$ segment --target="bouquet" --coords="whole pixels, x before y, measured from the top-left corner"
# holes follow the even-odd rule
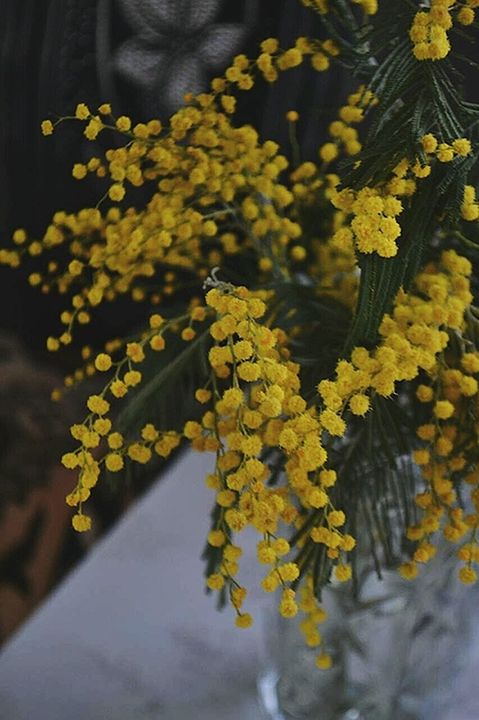
[[[332,661],[317,626],[325,619],[320,592],[329,583],[357,583],[358,545],[380,566],[394,567],[411,581],[434,556],[439,533],[457,547],[459,581],[477,581],[479,509],[479,334],[476,278],[479,206],[476,196],[479,108],[464,97],[461,74],[470,63],[476,0],[433,0],[422,4],[409,0],[327,0],[301,0],[311,11],[312,37],[298,37],[293,47],[281,48],[276,38],[264,39],[255,58],[238,54],[221,77],[213,78],[209,92],[185,96],[185,103],[164,126],[158,119],[136,123],[104,103],[93,112],[81,102],[72,117],[42,122],[43,135],[50,135],[64,121],[78,122],[88,140],[106,136],[112,147],[72,167],[73,177],[85,182],[93,175],[105,190],[97,205],[72,213],[57,211],[41,239],[30,238],[24,228],[14,231],[12,247],[0,251],[1,262],[15,268],[24,254],[41,257],[29,283],[46,292],[55,289],[66,298],[59,332],[46,340],[52,353],[71,343],[77,325],[89,325],[99,305],[126,297],[143,309],[144,326],[127,338],[106,338],[104,347],[82,347],[83,365],[52,396],[56,401],[83,377],[97,376],[99,390],[88,398],[85,417],[70,429],[74,443],[61,462],[77,472],[77,486],[67,497],[76,531],[89,531],[88,499],[102,475],[118,474],[168,457],[181,443],[216,455],[215,470],[205,479],[212,498],[211,526],[204,551],[207,589],[232,606],[238,628],[251,626],[246,589],[237,581],[243,529],[250,525],[258,533],[257,558],[265,567],[263,591],[280,591],[279,612],[287,618],[303,612],[301,627],[307,645],[317,648],[317,667],[328,668]],[[283,120],[289,127],[290,147],[281,148],[249,125],[235,122],[236,97],[259,83],[276,83],[304,62],[321,74],[335,64],[349,72],[357,87],[331,113],[327,137],[317,137],[317,162],[298,157],[302,118],[292,108]]]

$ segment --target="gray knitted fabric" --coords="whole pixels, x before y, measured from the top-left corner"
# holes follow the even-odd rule
[[[133,34],[117,48],[114,58],[114,66],[117,73],[124,79],[135,86],[139,94],[147,99],[149,112],[155,111],[160,115],[170,114],[182,104],[184,94],[188,92],[197,93],[205,89],[211,74],[222,70],[231,58],[242,46],[248,31],[247,24],[216,22],[222,0],[116,0],[126,22]]]

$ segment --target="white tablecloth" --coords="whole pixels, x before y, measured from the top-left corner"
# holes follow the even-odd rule
[[[127,514],[106,538],[97,544],[88,558],[73,572],[4,649],[0,657],[0,720],[194,720],[247,720],[260,717],[255,695],[260,623],[245,631],[234,628],[234,615],[229,608],[219,614],[213,597],[204,595],[203,565],[199,557],[208,531],[209,510],[213,495],[204,485],[204,476],[212,467],[212,456],[184,454],[164,479],[157,483]],[[243,562],[246,575],[258,574],[253,556]],[[261,603],[259,590],[247,606],[254,611]]]
[[[261,616],[268,601],[258,587],[262,572],[255,562],[254,537],[242,536],[251,550],[242,561],[242,574],[252,592],[246,606],[258,619],[250,630],[236,630],[231,609],[217,613],[213,597],[204,595],[203,565],[199,557],[206,537],[212,493],[204,487],[204,476],[212,468],[211,456],[185,453],[163,478],[125,515],[114,530],[94,547],[90,555],[63,583],[11,641],[0,654],[0,720],[256,720],[262,717],[256,698],[255,682],[262,645]],[[479,654],[476,650],[467,662],[459,684],[446,690],[455,696],[451,711],[436,713],[433,720],[479,720],[479,692],[477,682]]]

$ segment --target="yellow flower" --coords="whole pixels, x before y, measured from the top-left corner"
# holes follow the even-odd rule
[[[368,396],[364,394],[359,393],[352,396],[349,402],[349,407],[351,411],[354,415],[363,416],[368,412],[370,405]]]
[[[141,464],[146,464],[151,459],[152,453],[150,449],[139,443],[134,443],[129,446],[127,451],[128,455],[132,460]]]
[[[431,402],[434,396],[434,392],[432,388],[428,386],[422,384],[417,387],[416,394],[417,398],[422,402]]]
[[[314,69],[319,72],[322,72],[328,69],[330,64],[329,58],[325,54],[321,52],[317,52],[312,55],[311,60],[311,64]]]
[[[328,503],[329,499],[327,494],[322,490],[318,488],[313,488],[308,494],[307,498],[310,505],[314,508],[318,508],[325,507]]]
[[[75,117],[79,119],[84,120],[89,118],[91,113],[87,105],[83,103],[79,103],[76,107],[75,113]]]
[[[454,405],[450,402],[446,400],[439,400],[434,404],[433,412],[434,416],[440,419],[448,419],[453,415],[454,411]]]
[[[162,335],[158,334],[152,336],[149,343],[151,348],[155,351],[161,351],[165,348],[166,344],[164,339]]]
[[[268,38],[264,40],[260,43],[261,50],[265,53],[272,54],[276,52],[279,47],[279,41],[275,38]]]
[[[61,459],[62,464],[68,469],[72,469],[78,466],[79,462],[77,455],[74,453],[69,452],[69,453],[64,454]]]
[[[469,140],[465,138],[461,138],[453,141],[452,146],[454,151],[460,156],[464,157],[470,154],[472,150],[471,144]]]
[[[95,361],[95,366],[97,370],[102,371],[107,371],[111,368],[112,364],[111,357],[105,353],[101,353],[96,356]]]
[[[316,657],[315,661],[316,665],[319,669],[326,670],[332,668],[332,657],[328,654],[323,652]]]
[[[187,328],[184,328],[181,334],[181,338],[185,341],[187,342],[193,340],[196,335],[196,333],[194,329],[190,327],[185,327]]]
[[[241,445],[241,449],[244,454],[248,456],[254,456],[258,455],[261,451],[262,447],[262,442],[259,436],[252,435],[242,437]]]
[[[127,132],[130,130],[131,126],[131,120],[129,117],[125,116],[120,116],[116,121],[116,128],[122,132]]]
[[[124,384],[128,387],[133,387],[141,382],[142,376],[140,372],[132,370],[125,373],[123,380]]]
[[[347,565],[340,563],[335,566],[334,571],[334,575],[337,580],[341,582],[345,582],[349,580],[352,576],[352,569],[350,565]]]
[[[327,516],[327,520],[329,524],[333,527],[339,527],[343,525],[346,519],[344,512],[335,510],[330,512]]]
[[[355,538],[350,535],[346,534],[347,535],[343,535],[341,542],[341,549],[345,551],[345,552],[349,552],[354,549],[355,545],[356,547],[356,542]]]
[[[235,622],[236,626],[243,629],[249,628],[253,624],[253,620],[252,616],[248,613],[243,613],[245,614],[239,614],[236,619]]]
[[[98,418],[93,425],[94,430],[101,436],[107,435],[109,433],[112,424],[110,420],[106,418]]]
[[[95,140],[99,133],[103,128],[103,124],[98,116],[93,116],[90,120],[86,127],[85,126],[84,134],[87,139],[92,141]]]
[[[273,548],[263,541],[258,544],[257,551],[257,557],[259,562],[265,564],[273,564],[276,560],[276,554]]]
[[[423,148],[426,153],[434,153],[438,145],[437,139],[430,132],[421,138],[421,143]]]
[[[110,403],[102,397],[98,395],[91,395],[87,401],[87,406],[90,411],[99,415],[104,415],[109,411],[110,407]]]
[[[475,16],[474,10],[472,8],[463,6],[459,10],[457,14],[457,19],[459,23],[466,26],[470,25],[474,22]]]
[[[141,431],[141,435],[142,439],[148,442],[152,442],[158,439],[159,432],[152,423],[148,423],[143,427]]]
[[[124,198],[125,194],[125,190],[124,186],[120,183],[116,183],[111,185],[108,191],[108,194],[111,199],[118,202]]]
[[[460,581],[465,584],[474,584],[477,580],[478,576],[476,571],[472,567],[468,566],[463,566],[459,571],[458,576]]]
[[[127,394],[128,388],[126,384],[119,379],[115,379],[111,384],[110,389],[111,392],[115,397],[120,398]]]
[[[58,339],[51,337],[50,336],[47,340],[46,345],[48,350],[52,352],[56,351],[60,348],[60,343]]]
[[[224,545],[226,541],[226,536],[222,531],[218,530],[211,530],[208,535],[208,543],[214,547],[220,547]]]
[[[287,588],[283,590],[282,597],[279,606],[279,610],[280,614],[284,617],[289,618],[295,617],[298,611],[298,607],[295,598],[295,592],[291,589]]]
[[[236,103],[236,99],[234,96],[228,95],[222,95],[221,98],[221,102],[222,106],[226,112],[231,114],[235,111]]]
[[[122,435],[118,432],[114,432],[109,435],[107,439],[108,445],[111,449],[116,450],[122,447],[124,441]]]
[[[284,70],[292,68],[298,66],[302,61],[303,57],[301,52],[296,48],[291,48],[286,51],[283,54],[278,60],[278,65],[279,69]]]
[[[293,429],[289,428],[285,428],[280,434],[279,439],[279,445],[287,451],[292,451],[296,449],[299,443],[299,439],[297,435]]]
[[[75,163],[73,167],[72,172],[72,176],[76,179],[83,179],[87,174],[87,167],[83,164],[79,163]]]
[[[74,529],[78,532],[84,532],[90,530],[91,526],[91,519],[90,517],[80,513],[76,513],[72,518],[72,525]]]
[[[145,358],[145,356],[143,348],[140,343],[135,342],[127,343],[126,349],[126,353],[127,357],[131,359],[134,362],[141,363]]]
[[[346,429],[346,425],[344,421],[341,417],[332,411],[328,409],[322,412],[320,416],[320,420],[325,429],[333,436],[340,436],[344,435]]]
[[[207,587],[213,590],[221,590],[224,586],[224,578],[220,573],[215,573],[208,576],[206,583]]]
[[[399,572],[402,577],[408,580],[414,579],[418,575],[418,571],[416,563],[412,561],[407,562],[403,563],[399,566]]]
[[[247,524],[247,519],[244,513],[234,509],[230,509],[225,512],[225,520],[229,527],[235,532],[241,532]]]
[[[446,143],[440,143],[436,152],[436,156],[440,162],[445,162],[443,163],[451,162],[454,158],[454,152],[453,148]]]
[[[52,134],[54,130],[54,126],[50,120],[43,120],[41,124],[41,129],[43,136],[47,136]]]
[[[298,578],[300,573],[299,569],[296,563],[291,562],[278,566],[276,570],[279,574],[283,582],[292,582]]]
[[[326,143],[320,148],[319,153],[320,158],[325,162],[328,163],[334,160],[338,155],[338,149],[335,143],[330,142]]]
[[[193,439],[199,437],[202,433],[202,428],[200,424],[194,421],[187,421],[184,427],[183,432],[186,438]]]
[[[105,458],[105,465],[108,470],[112,472],[117,472],[124,468],[124,462],[123,458],[120,454],[116,453],[108,453]]]

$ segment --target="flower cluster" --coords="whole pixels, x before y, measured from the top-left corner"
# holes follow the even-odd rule
[[[329,127],[329,133],[333,142],[328,142],[321,146],[318,154],[323,162],[328,163],[337,158],[341,149],[347,156],[352,156],[358,154],[362,147],[358,137],[358,131],[352,126],[361,122],[364,118],[365,112],[370,105],[374,105],[376,101],[372,92],[361,85],[356,92],[349,95],[347,104],[341,107],[339,111],[339,118],[331,123]]]
[[[347,189],[342,190],[336,193],[332,200],[334,205],[346,213],[354,215],[349,227],[343,227],[337,231],[334,241],[340,246],[354,242],[359,252],[368,254],[375,252],[384,257],[393,257],[397,252],[397,246],[396,241],[402,231],[396,219],[403,209],[402,204],[397,195],[366,187],[357,192]],[[409,193],[409,186],[404,190]]]
[[[179,270],[204,278],[209,267],[220,262],[224,254],[233,254],[239,250],[238,230],[246,246],[258,245],[263,248],[263,269],[284,265],[288,248],[301,235],[301,227],[284,214],[294,196],[278,179],[288,163],[274,142],[259,143],[258,133],[249,126],[234,128],[226,115],[215,109],[213,96],[203,96],[197,105],[184,108],[171,117],[169,133],[162,136],[160,123],[135,126],[131,132],[129,118],[119,117],[115,125],[129,140],[126,146],[107,151],[103,161],[96,157],[86,165],[74,165],[74,177],[83,178],[93,167],[111,181],[107,194],[113,202],[122,201],[127,185],[138,186],[150,181],[158,188],[142,211],[114,206],[104,215],[97,209],[83,210],[78,213],[56,213],[43,239],[26,244],[24,231],[17,231],[13,240],[24,245],[16,251],[7,251],[2,262],[17,265],[22,251],[35,254],[68,242],[73,256],[63,273],[56,264],[50,265],[46,274],[35,273],[29,278],[32,285],[56,286],[63,294],[79,288],[72,296],[72,306],[62,317],[69,330],[57,340],[49,342],[50,350],[69,342],[73,322],[89,323],[91,310],[105,299],[112,300],[122,293],[131,292],[134,299],[145,299],[144,287],[160,265],[164,268],[164,293],[172,294],[168,282]],[[85,106],[78,106],[76,116],[88,125],[93,117]],[[77,236],[85,237],[85,242],[70,241]],[[228,231],[221,232],[221,224],[228,224]]]
[[[413,51],[415,58],[420,61],[429,60],[435,61],[443,59],[449,54],[451,48],[447,32],[454,25],[451,10],[455,9],[456,4],[455,0],[431,0],[430,8],[416,13],[409,35],[414,46]],[[460,6],[455,14],[455,21],[464,26],[469,26],[474,22],[475,16],[474,8],[478,5],[477,0],[467,0],[464,4]]]
[[[208,310],[204,307],[194,306],[187,314],[166,321],[158,312],[149,317],[149,328],[137,341],[109,343],[109,352],[99,352],[89,367],[95,372],[108,374],[109,378],[100,394],[91,394],[86,403],[89,412],[83,422],[72,426],[71,435],[79,444],[76,450],[65,453],[61,460],[65,467],[78,470],[78,479],[76,487],[67,497],[67,504],[78,509],[72,520],[74,529],[81,531],[88,530],[91,525],[91,518],[83,512],[83,504],[87,501],[103,467],[110,472],[119,472],[124,469],[126,460],[145,465],[155,456],[166,459],[179,444],[182,436],[176,431],[160,431],[151,423],[147,423],[141,428],[138,439],[130,441],[114,428],[113,403],[123,398],[142,381],[141,365],[144,361],[148,352],[158,353],[166,348],[165,337],[174,330],[179,333],[183,342],[190,342],[196,335],[193,325],[205,319]],[[99,450],[103,451],[101,458],[97,458]]]
[[[291,616],[297,612],[293,591],[287,585],[299,577],[299,568],[293,563],[281,563],[280,558],[290,550],[289,543],[277,534],[279,521],[290,525],[298,514],[286,489],[268,489],[269,467],[259,458],[265,448],[279,446],[284,422],[280,419],[284,412],[297,414],[305,411],[306,404],[299,394],[298,366],[290,361],[284,343],[284,334],[278,330],[271,330],[259,321],[266,309],[263,300],[250,296],[246,288],[227,287],[222,291],[218,287],[208,291],[207,304],[215,310],[217,318],[209,330],[216,343],[209,352],[209,360],[213,370],[215,386],[219,379],[228,378],[230,387],[221,392],[217,389],[213,412],[209,411],[203,417],[202,426],[189,424],[185,430],[203,443],[211,434],[218,439],[216,473],[207,480],[217,493],[216,504],[221,509],[208,539],[212,545],[221,547],[233,532],[240,532],[249,524],[263,536],[258,545],[258,560],[273,566],[263,582],[264,590],[273,591],[281,584],[284,588],[280,609],[284,615]],[[231,578],[221,553],[219,557],[220,566],[227,579]],[[232,596],[233,605],[239,610]]]
[[[402,213],[403,205],[400,198],[407,198],[416,192],[416,180],[426,178],[430,175],[432,162],[448,163],[458,157],[463,158],[469,156],[472,150],[471,142],[466,138],[457,138],[450,143],[440,142],[431,132],[422,136],[419,144],[424,158],[416,157],[413,163],[404,158],[393,170],[391,180],[376,187],[365,187],[358,191],[346,188],[333,193],[331,199],[334,205],[345,213],[353,216],[349,226],[345,225],[338,230],[334,239],[338,247],[349,247],[353,241],[358,251],[366,254],[375,253],[386,258],[394,257],[398,250],[397,241],[401,233],[401,227],[396,218]],[[470,190],[465,191],[462,215],[470,215],[474,220],[475,204],[475,197]]]
[[[311,8],[323,15],[328,13],[330,9],[329,4],[329,0],[301,0],[302,4],[307,7]],[[377,13],[378,7],[378,0],[351,0],[352,3],[360,6],[363,11],[366,15],[373,15]]]
[[[451,162],[457,157],[466,157],[470,154],[472,149],[470,141],[466,138],[458,138],[452,141],[452,143],[440,142],[432,133],[428,133],[421,138],[421,145],[428,159],[428,165],[431,165],[431,160],[435,157],[439,162],[446,163]]]
[[[80,353],[85,365],[64,379],[67,388],[86,377],[106,378],[88,397],[86,419],[70,428],[77,446],[63,456],[64,465],[78,473],[77,485],[67,498],[76,531],[88,530],[92,522],[84,507],[103,470],[119,474],[130,462],[141,466],[170,455],[182,442],[215,455],[215,467],[205,480],[215,499],[205,552],[207,589],[230,601],[241,629],[254,622],[246,607],[247,589],[238,581],[242,533],[247,527],[257,533],[257,561],[265,567],[262,590],[280,593],[279,612],[288,619],[304,613],[299,627],[308,646],[315,649],[317,667],[327,669],[332,662],[319,628],[326,617],[319,600],[326,583],[347,583],[354,575],[363,503],[372,506],[371,524],[382,501],[398,507],[400,494],[418,511],[392,561],[408,579],[435,555],[437,531],[458,545],[461,581],[475,582],[479,558],[478,315],[472,304],[471,262],[457,251],[464,221],[479,221],[477,191],[468,178],[477,146],[472,106],[443,103],[445,120],[408,96],[395,96],[390,71],[381,59],[394,41],[392,65],[404,62],[415,75],[419,98],[453,96],[443,64],[423,66],[412,61],[405,37],[395,40],[389,29],[380,44],[371,30],[382,23],[376,0],[302,0],[324,24],[322,39],[298,38],[292,47],[282,48],[276,37],[265,38],[255,58],[236,55],[222,77],[213,78],[209,92],[185,96],[185,104],[164,125],[158,120],[136,123],[126,115],[115,116],[107,103],[93,110],[80,102],[73,116],[89,142],[114,133],[118,141],[92,156],[71,168],[75,180],[103,183],[104,197],[96,207],[56,213],[41,239],[31,239],[22,227],[14,232],[11,247],[0,250],[0,262],[15,268],[25,258],[49,258],[29,275],[30,285],[65,296],[60,331],[46,340],[51,352],[73,342],[76,325],[89,325],[98,306],[126,295],[145,308],[145,329],[127,339],[114,339],[97,348],[85,345]],[[330,115],[327,138],[318,138],[316,162],[301,159],[296,134],[302,123],[295,109],[285,114],[294,158],[248,124],[235,124],[236,93],[250,90],[259,79],[270,83],[307,61],[320,73],[338,57],[346,66],[353,61],[368,80]],[[381,429],[384,408],[407,418],[403,447],[423,480],[420,490],[403,487],[394,499],[380,482],[372,452],[386,453],[370,429]],[[452,19],[467,26],[479,1],[467,0],[460,7],[449,0],[432,0],[429,9],[416,13],[410,33],[417,59],[439,60],[448,54]],[[186,364],[201,367],[201,381],[195,375],[194,403],[178,403],[177,416],[158,423],[144,398],[149,386],[135,392],[150,372],[162,380]],[[118,406],[132,399],[143,406],[135,427],[124,428],[116,417]],[[367,469],[377,484],[350,483],[357,467]],[[42,133],[49,137],[62,120],[42,122]],[[382,542],[383,528],[370,528],[373,544]],[[365,138],[357,128],[367,117],[373,119]],[[470,488],[468,508],[459,491],[461,483]],[[381,134],[392,127],[390,153]],[[409,28],[415,8],[401,10]],[[368,56],[370,44],[377,47],[379,60]]]
[[[237,625],[245,628],[253,619],[242,613],[238,598],[243,600],[246,590],[239,587],[234,577],[238,569],[237,562],[231,563],[232,536],[250,525],[261,535],[257,547],[258,561],[270,567],[261,584],[266,593],[282,589],[279,610],[284,617],[294,617],[299,610],[295,591],[291,586],[300,577],[300,567],[294,562],[281,560],[291,549],[290,544],[279,532],[279,522],[285,529],[300,522],[300,513],[322,511],[323,524],[311,530],[311,538],[327,547],[329,559],[335,562],[335,578],[342,582],[351,578],[351,569],[345,557],[355,546],[355,540],[341,529],[345,521],[344,511],[336,510],[329,494],[336,481],[336,472],[326,469],[327,453],[321,441],[323,427],[314,406],[309,408],[300,393],[299,366],[290,360],[284,333],[278,329],[271,329],[263,322],[266,304],[243,287],[219,285],[207,293],[206,303],[215,310],[217,318],[209,330],[216,344],[209,350],[209,361],[212,367],[213,406],[203,416],[201,423],[187,422],[184,432],[198,450],[216,445],[216,471],[207,477],[207,485],[217,493],[214,523],[207,541],[216,551],[214,572],[207,577],[207,587],[217,590],[228,588],[230,599],[237,612]],[[283,452],[286,485],[272,488],[267,485],[272,469],[262,458],[273,450]],[[299,609],[312,609],[307,628],[324,613],[318,605],[302,591]],[[311,629],[306,640],[310,646],[320,645],[321,637]],[[326,653],[317,656],[319,667],[327,666]],[[200,401],[208,402],[210,394],[202,389]],[[228,387],[220,391],[219,382],[228,380]]]
[[[432,279],[426,275],[422,278],[420,287],[434,300],[432,311],[447,330],[462,334],[465,349],[457,357],[449,347],[439,354],[434,365],[427,369],[426,378],[416,389],[417,399],[428,408],[429,421],[417,427],[417,435],[422,445],[413,455],[425,483],[425,489],[417,495],[416,502],[422,513],[420,520],[408,529],[408,538],[417,544],[412,560],[402,565],[401,572],[407,577],[414,577],[418,571],[418,563],[426,563],[434,556],[435,547],[432,541],[434,533],[441,529],[445,538],[454,543],[462,542],[457,556],[467,563],[459,570],[459,578],[466,583],[474,582],[478,575],[471,565],[478,560],[476,538],[479,521],[477,513],[478,496],[476,490],[479,479],[477,472],[477,424],[468,422],[470,417],[476,418],[478,403],[478,389],[479,355],[467,335],[464,316],[471,299],[469,284],[470,262],[450,252],[443,255],[442,263],[448,275]],[[457,482],[463,476],[471,489],[470,498],[472,512],[466,514],[456,489]]]
[[[479,219],[479,205],[476,199],[476,195],[475,188],[469,184],[464,187],[463,200],[461,207],[461,215],[464,220],[473,221]]]

